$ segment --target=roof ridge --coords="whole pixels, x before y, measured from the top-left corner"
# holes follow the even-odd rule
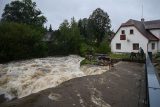
[[[160,21],[160,19],[156,19],[158,20],[152,20],[146,21],[144,22],[149,22]]]
[[[140,20],[130,19],[128,19],[133,21],[142,22]]]

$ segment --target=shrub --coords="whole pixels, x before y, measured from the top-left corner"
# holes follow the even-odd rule
[[[96,51],[95,52],[96,48],[96,47],[89,45],[85,43],[81,43],[80,48],[79,52],[80,50],[80,55],[83,56],[85,56],[87,54],[94,54]]]
[[[107,54],[111,52],[111,50],[108,42],[106,41],[102,41],[104,42],[101,42],[99,47],[97,49],[97,53]]]
[[[36,57],[40,57],[45,55],[45,51],[46,47],[44,43],[41,41],[44,34],[43,29],[41,28],[31,26],[24,24],[20,24],[11,22],[9,23],[5,22],[1,22],[0,25],[0,59],[2,59],[1,62],[13,60],[29,58]]]
[[[80,46],[80,54],[83,56],[85,56],[87,53],[89,47],[90,46],[85,43],[82,43]]]
[[[89,60],[85,59],[81,61],[80,66],[87,64],[91,64],[91,62]]]

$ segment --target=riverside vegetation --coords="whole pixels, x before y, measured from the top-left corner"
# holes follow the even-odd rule
[[[33,58],[51,56],[60,55],[64,55],[75,54],[79,55],[84,56],[89,53],[101,53],[106,54],[110,52],[109,41],[110,36],[113,32],[111,30],[111,22],[107,13],[102,10],[103,9],[97,8],[88,18],[84,18],[77,21],[73,18],[71,18],[71,21],[65,20],[63,21],[58,30],[52,30],[52,26],[48,29],[44,27],[45,22],[46,24],[47,19],[37,7],[35,2],[32,2],[32,0],[23,0],[21,1],[13,1],[5,6],[4,11],[2,15],[2,19],[0,21],[0,63],[16,60],[26,59]],[[53,33],[52,34],[53,39],[50,43],[42,41],[45,35],[48,31]]]

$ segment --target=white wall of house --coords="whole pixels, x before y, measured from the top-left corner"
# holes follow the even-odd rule
[[[160,39],[160,29],[154,29],[150,30],[150,32],[158,38]],[[158,43],[158,52],[160,52],[160,40]]]
[[[158,42],[154,41],[152,41],[148,43],[148,52],[152,52],[153,54],[157,53],[158,49]],[[152,48],[152,44],[155,44],[155,48]]]
[[[121,27],[117,33],[116,34],[114,38],[112,39],[111,44],[111,51],[115,53],[120,52],[120,53],[123,52],[121,53],[127,52],[125,53],[132,52],[137,52],[138,50],[137,51],[133,50],[133,43],[139,43],[139,47],[143,47],[142,48],[146,54],[147,50],[148,39],[141,34],[134,26],[129,26],[131,27]],[[120,40],[121,31],[124,30],[125,30],[126,40]],[[121,43],[121,48],[120,50],[116,49],[116,43]],[[135,34],[130,34],[130,30],[133,29],[134,33]]]

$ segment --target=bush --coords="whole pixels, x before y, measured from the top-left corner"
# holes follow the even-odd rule
[[[1,22],[0,25],[0,59],[2,59],[1,62],[9,61],[12,60],[23,59],[35,57],[41,57],[45,55],[46,46],[45,45],[41,40],[42,40],[42,36],[44,35],[43,29],[41,28],[31,26],[24,24],[13,23]]]
[[[111,51],[109,44],[107,41],[104,41],[100,43],[100,45],[97,49],[97,53],[106,54],[110,53]]]
[[[85,43],[82,43],[80,46],[80,54],[81,56],[85,56],[87,54],[89,47],[90,46]]]
[[[85,59],[81,61],[80,66],[88,64],[92,64],[90,63],[92,62],[86,59]]]
[[[80,55],[83,56],[85,56],[87,54],[94,54],[96,51],[95,52],[96,48],[96,47],[89,45],[85,43],[81,43],[80,48],[79,52],[80,50]]]
[[[158,52],[158,53],[153,56],[153,57],[156,61],[160,62],[160,52]]]

